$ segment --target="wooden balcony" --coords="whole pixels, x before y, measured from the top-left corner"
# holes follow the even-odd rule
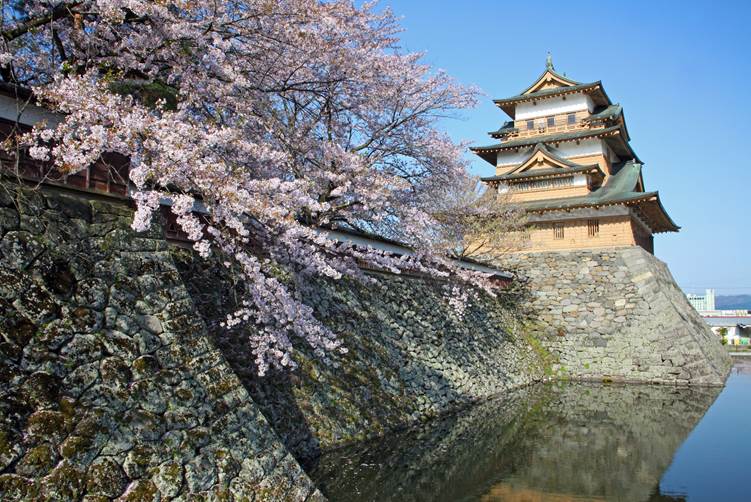
[[[581,111],[574,113],[570,113],[551,115],[528,120],[515,120],[514,125],[518,132],[505,137],[508,139],[513,138],[520,138],[541,135],[554,134],[575,131],[590,128],[590,124],[583,121],[591,115],[588,111]]]

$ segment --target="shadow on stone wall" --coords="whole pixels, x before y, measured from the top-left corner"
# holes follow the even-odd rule
[[[340,336],[349,354],[334,356],[328,365],[312,355],[305,345],[295,341],[297,370],[258,378],[243,332],[226,331],[218,325],[236,301],[237,286],[216,265],[196,258],[191,252],[174,250],[173,256],[216,343],[286,445],[300,459],[311,459],[334,447],[376,436],[431,418],[542,378],[544,371],[540,355],[530,345],[516,316],[517,310],[510,295],[499,299],[481,297],[468,308],[463,319],[457,318],[444,297],[441,285],[424,279],[376,274],[377,282],[365,285],[345,280],[334,283],[319,281],[309,284],[301,292],[318,317]]]
[[[674,453],[714,401],[721,389],[632,385],[572,383],[568,384],[540,384],[515,391],[503,399],[491,400],[458,414],[385,439],[344,448],[325,455],[308,471],[331,501],[406,501],[517,500],[606,500],[641,501],[681,499],[659,494],[659,480],[671,461]]]

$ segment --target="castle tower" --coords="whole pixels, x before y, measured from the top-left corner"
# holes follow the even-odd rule
[[[629,144],[630,139],[621,106],[611,102],[600,81],[589,83],[578,82],[556,72],[549,54],[545,71],[532,85],[516,96],[493,102],[513,119],[489,134],[498,143],[470,149],[495,167],[496,175],[482,179],[491,189],[507,194],[511,202],[519,203],[527,210],[531,229],[529,245],[524,252],[631,246],[640,246],[651,253],[653,249],[653,233],[678,231],[679,227],[672,221],[661,204],[658,191],[646,192],[641,171],[643,165]]]

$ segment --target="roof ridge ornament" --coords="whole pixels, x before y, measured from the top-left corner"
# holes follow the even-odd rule
[[[555,71],[555,70],[552,59],[552,55],[550,51],[547,52],[546,63],[546,69],[548,70]]]

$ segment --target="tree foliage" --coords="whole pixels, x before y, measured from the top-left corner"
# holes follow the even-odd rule
[[[421,54],[405,53],[398,45],[399,24],[391,12],[344,1],[288,0],[145,1],[139,0],[24,1],[3,2],[0,74],[5,82],[32,87],[38,99],[65,117],[55,128],[40,124],[25,138],[32,157],[53,162],[62,172],[75,172],[93,163],[105,152],[117,152],[131,158],[130,176],[137,208],[132,227],[145,230],[162,202],[169,201],[178,221],[204,257],[216,251],[242,271],[247,289],[243,307],[227,316],[229,327],[246,323],[260,374],[272,366],[293,366],[291,336],[302,336],[321,357],[341,347],[339,339],[315,318],[311,308],[300,301],[293,287],[316,275],[337,279],[345,275],[367,281],[358,264],[363,263],[393,272],[416,271],[493,291],[484,275],[462,269],[449,259],[467,240],[459,223],[477,220],[480,194],[473,198],[466,193],[449,201],[439,195],[459,192],[469,183],[461,145],[455,144],[436,127],[439,120],[475,103],[476,90],[456,84],[449,76],[422,63]],[[335,227],[358,229],[405,242],[416,251],[412,256],[395,257],[374,249],[333,242],[319,229]]]

